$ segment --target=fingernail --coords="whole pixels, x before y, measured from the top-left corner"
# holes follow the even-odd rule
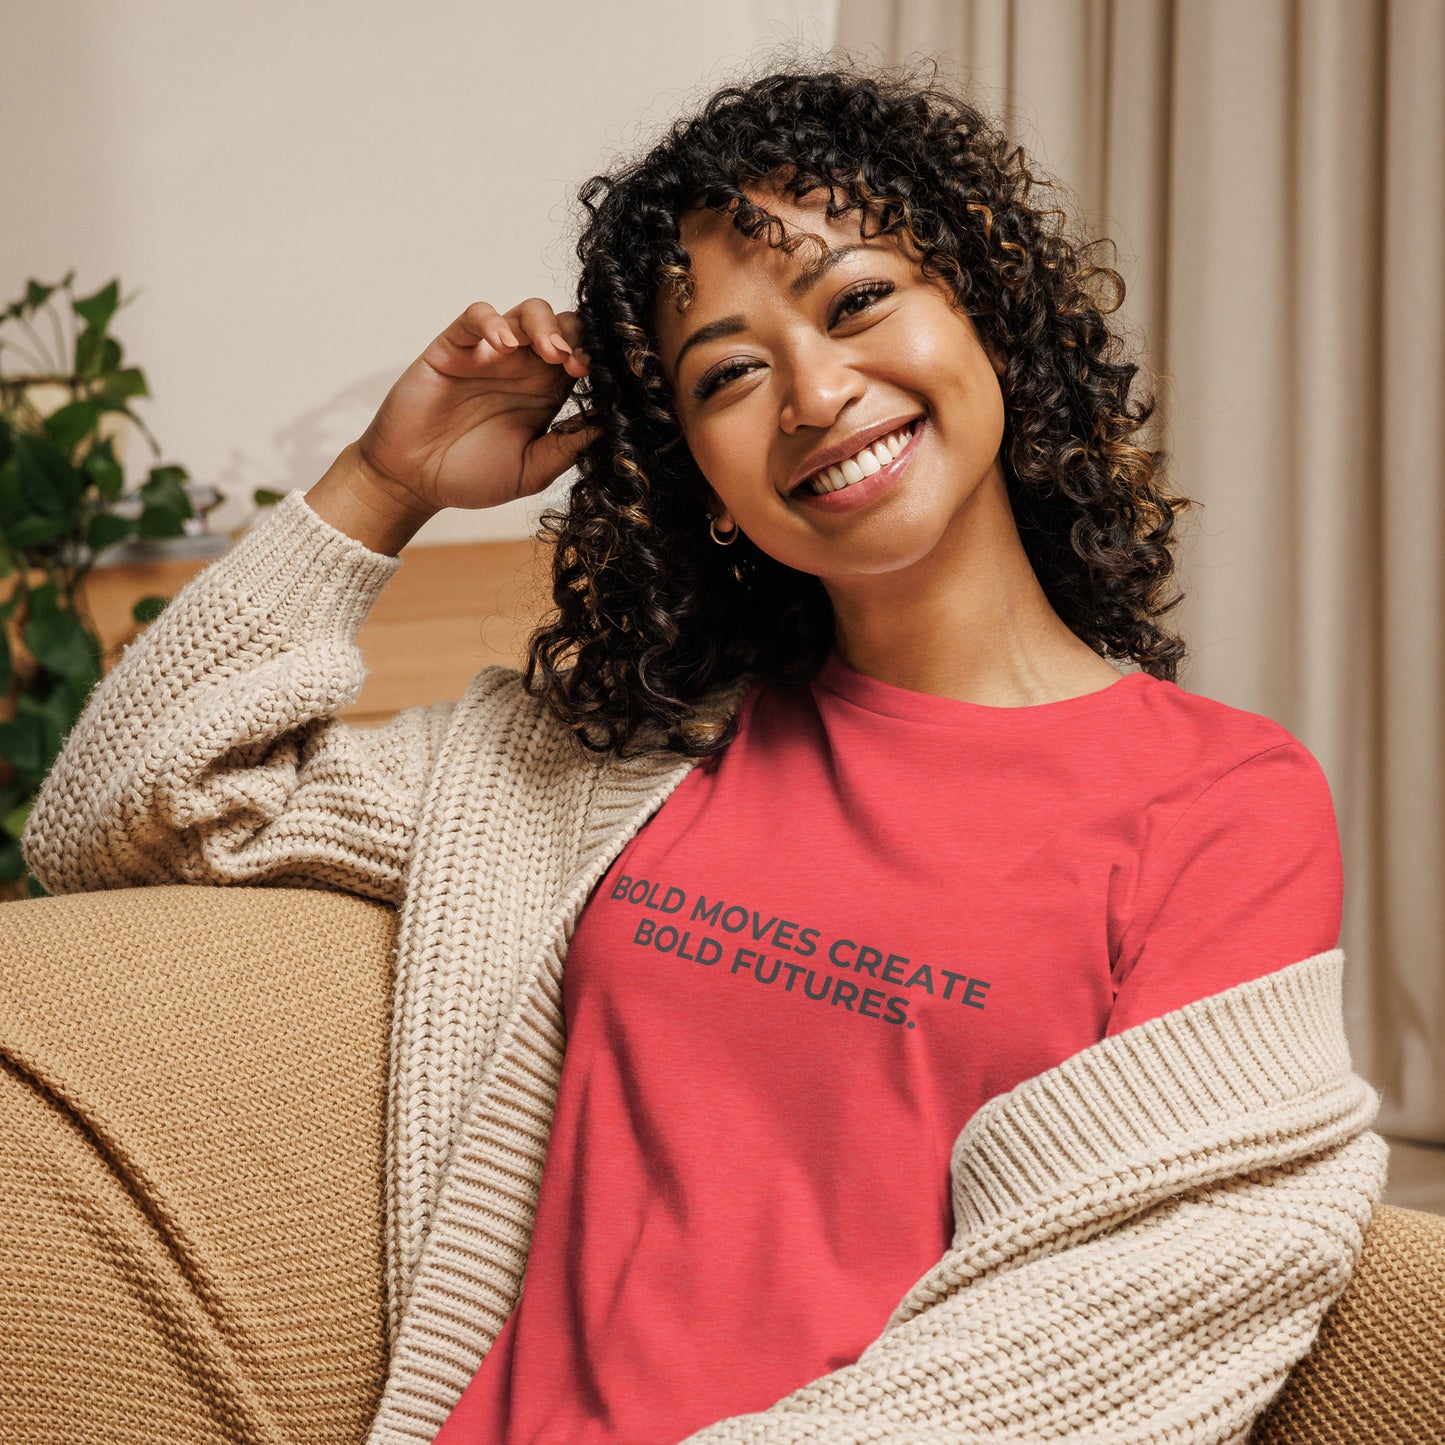
[[[518,339],[513,332],[509,328],[503,327],[500,331],[500,337],[507,345],[516,346],[520,344]]]
[[[553,344],[562,350],[570,354],[572,349],[565,340],[559,333],[553,333],[551,337]]]

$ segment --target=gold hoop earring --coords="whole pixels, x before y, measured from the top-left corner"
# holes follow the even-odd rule
[[[714,542],[722,546],[730,545],[737,540],[739,529],[735,524],[724,536],[719,536],[717,529],[717,517],[710,517],[709,525],[710,534]]]

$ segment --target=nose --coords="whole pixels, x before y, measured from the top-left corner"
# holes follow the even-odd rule
[[[799,341],[785,365],[785,392],[779,418],[780,428],[790,435],[805,427],[827,430],[845,408],[863,394],[867,385],[851,363],[846,346],[838,341],[820,337]]]

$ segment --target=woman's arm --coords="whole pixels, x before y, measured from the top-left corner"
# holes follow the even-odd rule
[[[355,638],[381,589],[401,564],[396,554],[428,517],[450,505],[482,508],[541,491],[571,465],[594,429],[556,430],[550,425],[588,364],[580,344],[578,317],[532,297],[504,314],[486,302],[474,302],[417,358],[392,387],[363,436],[346,449],[306,498],[292,492],[218,560],[187,584],[96,687],[37,796],[21,841],[30,872],[53,894],[165,882],[290,884],[351,891],[395,904],[400,901],[426,786],[455,703],[408,708],[380,729],[354,729],[333,715],[358,697],[366,672]]]
[[[297,885],[349,891],[398,904],[424,793],[454,702],[408,708],[380,728],[354,728],[333,715],[356,699],[367,674],[355,636],[401,560],[368,544],[401,545],[425,517],[386,511],[378,494],[348,487],[342,456],[319,485],[319,511],[293,491],[180,591],[97,685],[39,791],[21,842],[28,868],[52,894],[167,882]],[[324,519],[322,509],[342,524],[353,521],[366,542]]]

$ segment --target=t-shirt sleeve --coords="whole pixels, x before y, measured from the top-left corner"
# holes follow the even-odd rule
[[[1113,972],[1115,997],[1106,1032],[1110,1036],[1170,1011],[1338,946],[1343,911],[1343,866],[1337,822],[1328,781],[1318,761],[1294,738],[1251,756],[1206,787],[1143,861],[1133,914],[1123,934]]]

